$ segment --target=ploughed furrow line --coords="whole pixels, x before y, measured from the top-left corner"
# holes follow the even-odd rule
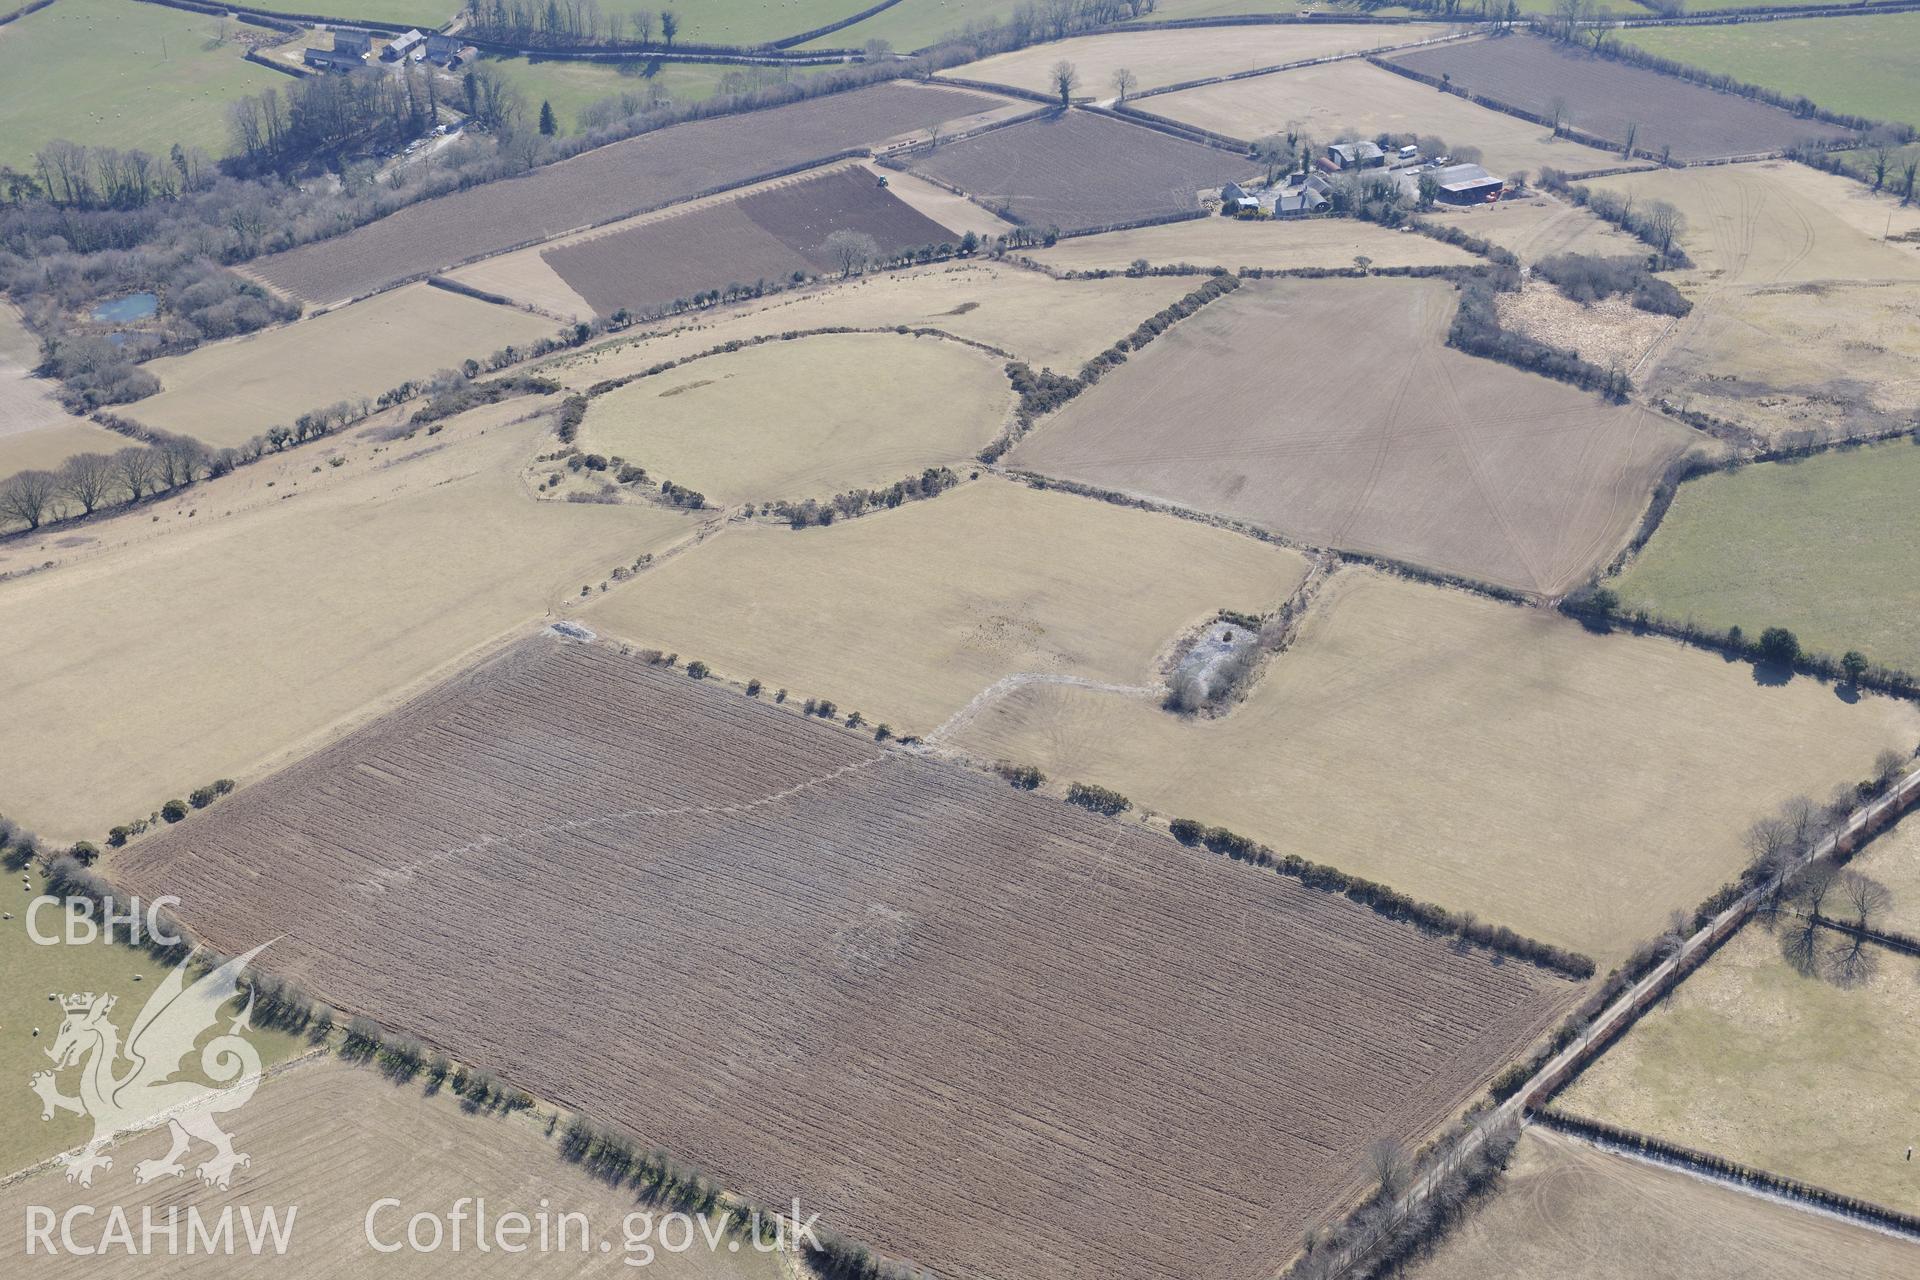
[[[613,650],[533,637],[447,687],[132,851],[121,867],[133,888],[181,895],[186,923],[229,952],[276,935],[276,966],[318,994],[668,1150],[767,1203],[798,1195],[837,1228],[955,1277],[1259,1276],[1363,1176],[1365,1147],[1383,1133],[1415,1141],[1573,1000],[1575,988],[1535,969],[1458,951],[1346,901],[977,773],[758,703]]]

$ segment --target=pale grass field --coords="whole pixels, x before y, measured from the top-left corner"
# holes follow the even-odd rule
[[[1920,1113],[1915,1109],[1910,1067],[1920,1049],[1920,973],[1915,958],[1875,947],[1877,973],[1851,990],[1796,973],[1783,959],[1777,937],[1750,923],[1579,1078],[1556,1102],[1561,1109],[1653,1135],[1909,1213],[1920,1210],[1920,1163],[1905,1160],[1908,1145],[1920,1144]]]
[[[0,480],[25,469],[56,467],[65,457],[89,447],[89,434],[123,439],[68,414],[55,397],[55,383],[31,375],[40,358],[40,343],[21,321],[17,308],[0,302]]]
[[[1909,818],[1866,845],[1849,865],[1886,886],[1892,893],[1892,901],[1881,921],[1881,927],[1920,935],[1920,819]]]
[[[193,437],[215,447],[238,445],[276,425],[290,425],[300,414],[344,400],[371,398],[409,379],[423,379],[470,358],[483,359],[499,348],[554,335],[554,321],[421,284],[412,285],[284,326],[204,346],[185,355],[150,361],[145,367],[162,379],[162,392],[115,410],[150,427]]]
[[[725,1236],[713,1252],[697,1228],[685,1253],[662,1248],[655,1220],[649,1253],[626,1245],[626,1218],[645,1209],[628,1189],[612,1187],[562,1159],[541,1115],[468,1112],[448,1089],[429,1095],[423,1079],[394,1085],[372,1066],[356,1067],[330,1057],[313,1057],[272,1076],[227,1123],[237,1148],[253,1158],[224,1193],[186,1176],[136,1184],[130,1167],[167,1150],[164,1135],[151,1131],[131,1136],[116,1148],[114,1169],[100,1175],[91,1191],[69,1184],[54,1170],[0,1191],[0,1249],[15,1257],[25,1252],[28,1206],[44,1206],[63,1216],[74,1205],[96,1204],[97,1215],[76,1217],[76,1240],[97,1239],[113,1206],[123,1209],[138,1239],[146,1209],[164,1226],[170,1208],[179,1208],[181,1250],[185,1253],[189,1207],[211,1226],[231,1206],[238,1247],[206,1271],[220,1276],[328,1280],[338,1277],[661,1277],[665,1280],[791,1280],[790,1259],[746,1246],[729,1253]],[[170,1259],[108,1250],[97,1256],[39,1256],[21,1272],[38,1277],[152,1276]],[[259,1211],[298,1206],[286,1254],[250,1255],[238,1217],[243,1208]],[[420,1252],[404,1247],[409,1219],[416,1213],[432,1214],[445,1232],[438,1252]],[[512,1213],[524,1214],[532,1229],[522,1237],[493,1235],[496,1224]],[[474,1200],[484,1200],[488,1250],[477,1248]],[[447,1215],[466,1197],[458,1252]],[[366,1236],[369,1211],[376,1240],[404,1246],[394,1253],[377,1252]],[[585,1215],[586,1229],[569,1219],[564,1249],[560,1246],[562,1213]],[[547,1248],[539,1248],[542,1216],[548,1225]],[[502,1240],[525,1247],[513,1253],[499,1248]]]
[[[639,372],[663,361],[700,353],[730,341],[791,330],[827,327],[928,327],[996,346],[1035,366],[1071,373],[1150,316],[1193,290],[1201,281],[1180,277],[1057,282],[1038,272],[996,264],[967,262],[866,277],[758,300],[653,327],[644,335],[623,337],[546,363],[540,369],[571,387],[584,388],[601,380]]]
[[[1810,679],[1761,688],[1748,666],[1659,639],[1594,634],[1560,616],[1347,567],[1328,581],[1293,648],[1271,661],[1245,701],[1221,719],[1180,719],[1149,700],[1068,688],[1020,688],[980,714],[953,742],[971,756],[1035,764],[1052,778],[1103,783],[1160,812],[1224,825],[1271,845],[1596,957],[1603,970],[1662,929],[1671,909],[1693,907],[1741,866],[1740,832],[1790,795],[1866,776],[1876,751],[1920,738],[1920,710],[1876,696],[1850,706]]]
[[[7,545],[0,571],[54,560],[55,567],[0,584],[0,630],[16,638],[0,671],[0,699],[13,722],[35,728],[0,740],[0,792],[7,814],[51,839],[102,839],[107,828],[223,775],[244,781],[447,671],[506,631],[533,622],[644,553],[658,551],[694,527],[694,518],[654,507],[539,502],[521,479],[522,465],[552,440],[546,418],[515,422],[534,407],[519,399],[449,420],[438,435],[377,446],[366,431],[281,455],[129,514],[92,524],[71,540],[57,533]]]
[[[1528,264],[1557,254],[1572,253],[1611,257],[1645,255],[1647,246],[1584,209],[1538,190],[1525,197],[1506,198],[1491,206],[1439,206],[1421,217],[1438,225],[1454,227],[1508,249]]]
[[[1253,280],[1184,321],[1040,424],[1007,455],[1007,466],[1246,520],[1309,544],[1370,553],[1550,598],[1575,588],[1625,544],[1665,466],[1706,438],[1635,405],[1614,405],[1565,384],[1449,348],[1444,341],[1458,304],[1453,287],[1441,279],[1337,279]]]
[[[1819,1213],[1602,1150],[1535,1125],[1524,1131],[1508,1168],[1506,1187],[1472,1213],[1435,1255],[1406,1273],[1414,1280],[1617,1280],[1621,1277],[1685,1276],[1695,1280],[1832,1280],[1901,1280],[1920,1270],[1920,1245]]]
[[[691,487],[718,504],[829,496],[853,487],[882,487],[936,465],[963,467],[1008,424],[1015,398],[999,362],[962,342],[888,334],[823,334],[712,356],[631,384],[592,401],[580,433],[580,447],[643,466],[653,475]]]
[[[1178,264],[1280,270],[1303,267],[1347,268],[1364,256],[1376,267],[1472,265],[1480,261],[1469,253],[1419,233],[1403,232],[1349,218],[1249,221],[1218,216],[1060,240],[1054,247],[1031,251],[1031,258],[1061,271],[1124,270],[1140,258],[1155,266]]]
[[[1875,432],[1913,421],[1920,410],[1920,289],[1905,280],[1869,282],[1816,282],[1695,289],[1700,299],[1695,314],[1681,321],[1651,370],[1650,389],[1681,406],[1732,420],[1774,439],[1802,430],[1842,437],[1855,430]]]
[[[21,471],[40,469],[57,470],[69,457],[88,452],[109,454],[137,445],[134,441],[84,419],[66,415],[56,407],[57,419],[44,425],[20,431],[0,431],[0,482]],[[0,423],[7,422],[8,407],[4,390],[0,388]],[[16,522],[0,519],[0,528],[12,528]]]
[[[1174,120],[1249,141],[1273,133],[1301,132],[1321,150],[1348,129],[1370,138],[1381,132],[1439,135],[1452,147],[1477,146],[1486,169],[1501,176],[1523,169],[1532,177],[1543,165],[1574,173],[1611,167],[1621,162],[1619,156],[1564,139],[1553,139],[1548,128],[1451,96],[1360,60],[1348,60],[1152,97],[1139,104],[1141,108]]]
[[[1589,186],[1631,197],[1637,202],[1664,200],[1678,207],[1686,222],[1678,240],[1696,263],[1695,281],[1710,285],[1796,283],[1810,281],[1920,281],[1920,244],[1898,240],[1906,233],[1920,228],[1920,207],[1900,207],[1895,199],[1874,195],[1861,183],[1783,160],[1762,163],[1659,170],[1595,179]]]
[[[582,619],[597,630],[708,662],[722,675],[791,689],[795,697],[822,697],[904,734],[927,734],[992,683],[1017,672],[1058,674],[1131,685],[1156,680],[1155,659],[1181,632],[1223,607],[1259,612],[1280,603],[1304,576],[1304,563],[1296,553],[1187,521],[985,478],[931,499],[819,529],[740,525],[590,605]]]
[[[1118,95],[1110,80],[1117,68],[1129,68],[1138,78],[1135,92],[1207,77],[1237,73],[1296,62],[1414,44],[1450,33],[1451,27],[1436,23],[1381,25],[1315,25],[1282,25],[1204,28],[1092,35],[1035,45],[953,68],[951,74],[960,78],[1048,93],[1055,92],[1050,69],[1062,59],[1074,64],[1079,77],[1074,96],[1108,100]]]

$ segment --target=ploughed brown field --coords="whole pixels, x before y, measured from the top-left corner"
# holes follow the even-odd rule
[[[832,232],[844,229],[870,234],[885,253],[960,240],[959,236],[892,195],[865,168],[850,166],[781,185],[678,217],[644,224],[547,251],[541,256],[599,315],[623,308],[647,311],[731,282],[784,281],[795,271],[826,272],[841,267],[825,244]]]
[[[1253,166],[1246,157],[1077,109],[1061,115],[1038,118],[914,154],[909,166],[913,172],[956,187],[1001,215],[1034,228],[1071,230],[1101,227],[1200,208],[1197,193],[1249,175]]]
[[[1847,138],[1853,131],[1811,119],[1800,118],[1780,108],[1529,35],[1450,43],[1386,56],[1384,60],[1431,77],[1450,76],[1454,89],[1551,120],[1556,99],[1565,105],[1560,120],[1574,129],[1624,146],[1629,128],[1637,125],[1634,144],[1637,153],[1658,157],[1669,146],[1675,159],[1694,160],[1783,150],[1798,141]]]
[[[1578,583],[1622,546],[1662,470],[1694,440],[1686,429],[1638,408],[1609,405],[1591,393],[1443,346],[1456,303],[1450,286],[1437,280],[1273,280],[1252,282],[1181,323],[1042,424],[1008,456],[1012,466],[1252,521],[1310,543],[1390,557],[1524,591],[1557,595]]]
[[[769,1203],[798,1195],[835,1227],[953,1277],[1266,1277],[1363,1176],[1364,1149],[1383,1133],[1418,1140],[1565,1008],[1576,989],[1528,966],[1464,952],[1335,897],[947,763],[751,700],[612,649],[533,637],[386,719],[128,853],[115,870],[131,886],[180,894],[189,924],[226,951],[273,937],[280,970],[336,1001],[707,1168],[743,1193]]]
[[[968,91],[892,82],[848,93],[830,95],[777,108],[684,123],[585,152],[556,164],[409,206],[340,237],[320,241],[259,260],[251,270],[271,284],[314,304],[342,300],[476,258],[734,185],[816,158],[1001,107],[1000,99]]]

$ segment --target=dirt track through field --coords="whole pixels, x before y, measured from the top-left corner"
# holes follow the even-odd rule
[[[327,997],[677,1153],[763,1202],[798,1194],[836,1226],[954,1277],[1264,1277],[1305,1227],[1359,1181],[1365,1145],[1382,1132],[1416,1140],[1570,1002],[1574,988],[1521,964],[1493,964],[1336,898],[967,771],[711,687],[614,650],[538,637],[289,771],[133,852],[119,867],[131,884],[181,893],[188,921],[218,947],[272,935],[286,972]]]

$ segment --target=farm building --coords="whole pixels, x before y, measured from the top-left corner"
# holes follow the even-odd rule
[[[1373,142],[1364,141],[1328,144],[1325,153],[1326,162],[1334,169],[1343,170],[1382,166],[1385,162],[1385,155],[1381,148]]]
[[[371,51],[372,37],[368,31],[334,28],[332,51],[336,54],[342,54],[362,59]]]
[[[1472,204],[1498,198],[1503,189],[1504,180],[1489,173],[1480,165],[1467,163],[1434,168],[1430,174],[1438,185],[1440,201],[1456,204]]]
[[[336,47],[330,50],[308,48],[303,50],[303,61],[305,65],[323,71],[352,71],[364,66],[364,50],[358,53],[342,49],[337,42]],[[336,33],[337,40],[345,33]]]
[[[451,69],[458,67],[477,55],[477,49],[465,43],[462,37],[430,31],[425,37],[424,48],[426,61]]]
[[[418,29],[410,29],[404,34],[393,39],[386,47],[382,54],[383,59],[390,61],[401,61],[416,51],[424,48],[426,37]]]
[[[1288,216],[1324,212],[1331,207],[1331,187],[1325,180],[1316,175],[1298,188],[1276,193],[1272,207],[1275,216]]]

